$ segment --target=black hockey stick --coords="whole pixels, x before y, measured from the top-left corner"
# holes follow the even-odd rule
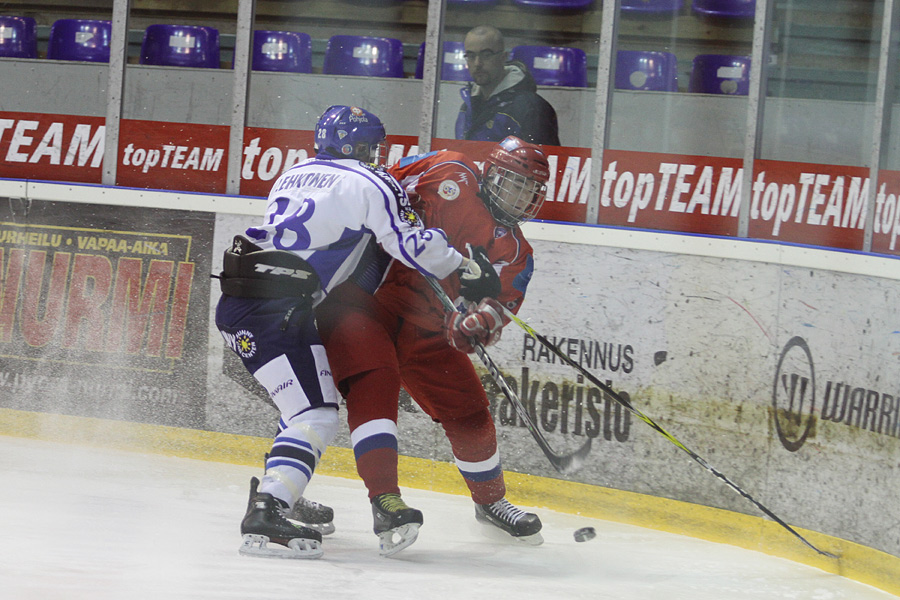
[[[480,342],[472,340],[476,353],[510,403],[514,406],[516,412],[528,429],[549,461],[558,472],[565,474],[571,474],[580,468],[591,449],[592,439],[588,438],[585,444],[572,454],[562,455],[555,452],[541,432],[535,425],[515,392],[509,385],[496,365]],[[426,276],[427,280],[447,311],[456,313],[457,309],[444,290],[436,280]]]
[[[821,555],[831,558],[838,558],[836,555],[820,550],[767,508],[713,467],[705,460],[687,447],[607,385],[565,354],[544,336],[538,333],[515,314],[504,308],[504,313],[526,332],[550,350],[565,363],[571,366],[613,399],[662,435],[672,443],[686,453],[699,464],[757,507],[761,511],[796,537],[807,546]]]

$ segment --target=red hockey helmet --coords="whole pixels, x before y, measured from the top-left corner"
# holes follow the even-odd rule
[[[546,156],[538,145],[528,143],[514,136],[509,136],[494,147],[485,163],[482,190],[488,208],[497,222],[508,227],[515,227],[535,217],[540,209],[545,199],[549,177],[549,166]]]

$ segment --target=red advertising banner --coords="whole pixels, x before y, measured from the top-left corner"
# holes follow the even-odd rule
[[[875,199],[872,251],[885,254],[900,255],[900,243],[897,238],[900,234],[900,171],[881,170],[879,174],[879,187]]]
[[[752,189],[745,196],[750,202],[749,237],[847,249],[862,250],[863,244],[867,197],[869,186],[868,169],[859,167],[822,165],[760,159],[756,161]]]
[[[30,113],[16,113],[0,112],[0,177],[5,178],[51,180],[90,183],[100,183],[105,136],[105,119],[101,117],[84,117]]]
[[[119,160],[116,177],[117,185],[128,187],[148,188],[213,193],[225,193],[227,178],[227,159],[229,136],[229,127],[218,126],[157,122],[123,119],[120,126],[119,147]]]
[[[743,172],[741,159],[610,150],[604,153],[598,224],[689,233],[736,236],[741,199],[749,203],[749,237],[853,250],[862,250],[869,189],[868,168],[758,160],[750,190],[743,190]],[[224,194],[227,175],[228,127],[218,126],[122,120],[116,184],[124,186]],[[103,118],[0,112],[0,177],[100,183],[105,134]],[[245,132],[241,162],[241,195],[266,197],[272,182],[284,169],[313,155],[313,132],[248,127]],[[546,147],[551,170],[547,201],[538,217],[544,220],[585,223],[592,165],[589,148]],[[873,252],[900,254],[897,238],[900,233],[900,172],[883,170],[874,208]],[[459,150],[480,164],[494,144],[435,138],[432,148]],[[388,136],[389,164],[419,151],[415,136]]]
[[[673,155],[610,150],[605,153],[605,165],[602,178],[598,223],[602,224],[720,235],[736,235],[742,172],[740,159]],[[590,186],[591,158],[589,149],[545,146],[551,173],[546,201],[538,217],[545,220],[585,222],[587,202]],[[494,144],[490,142],[471,142],[438,138],[434,144],[436,148],[458,150],[479,161],[484,161]]]
[[[241,195],[264,197],[267,196],[272,183],[282,172],[291,166],[314,155],[314,137],[312,131],[303,131],[257,128],[247,127],[244,133],[244,144],[241,168]]]
[[[740,160],[712,157],[677,155],[611,150],[604,152],[605,163],[602,178],[598,221],[602,224],[705,234],[732,236],[737,233],[742,171]]]

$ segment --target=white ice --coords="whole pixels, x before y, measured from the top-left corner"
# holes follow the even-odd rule
[[[545,543],[537,548],[488,536],[474,518],[471,499],[405,488],[405,499],[426,514],[417,543],[389,559],[378,556],[365,489],[357,480],[316,476],[307,496],[335,507],[337,533],[325,538],[325,556],[318,560],[280,560],[239,556],[239,523],[246,506],[249,480],[260,469],[218,463],[0,436],[0,598],[7,600],[278,599],[363,599],[418,600],[422,598],[504,599],[721,600],[888,600],[893,596],[863,584],[796,563],[727,545],[540,509]],[[599,534],[593,541],[575,543],[573,531],[591,525]]]

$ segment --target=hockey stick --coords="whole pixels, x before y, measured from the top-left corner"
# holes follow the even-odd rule
[[[504,307],[505,314],[526,332],[550,350],[565,363],[573,367],[592,383],[605,392],[613,399],[662,435],[672,443],[686,453],[694,460],[712,474],[724,482],[736,492],[751,502],[761,511],[796,537],[807,546],[821,555],[831,558],[838,558],[836,555],[820,550],[767,508],[713,467],[705,460],[687,447],[607,385],[601,381],[578,363],[570,358],[544,336],[538,333],[520,318]]]
[[[535,425],[515,392],[509,385],[496,365],[480,342],[472,340],[476,353],[510,403],[514,406],[516,412],[528,429],[549,461],[558,472],[565,474],[571,474],[580,468],[591,449],[592,439],[588,438],[585,444],[572,454],[562,455],[555,452],[541,432]],[[428,282],[448,312],[456,312],[457,308],[437,281],[431,277],[426,277]]]

